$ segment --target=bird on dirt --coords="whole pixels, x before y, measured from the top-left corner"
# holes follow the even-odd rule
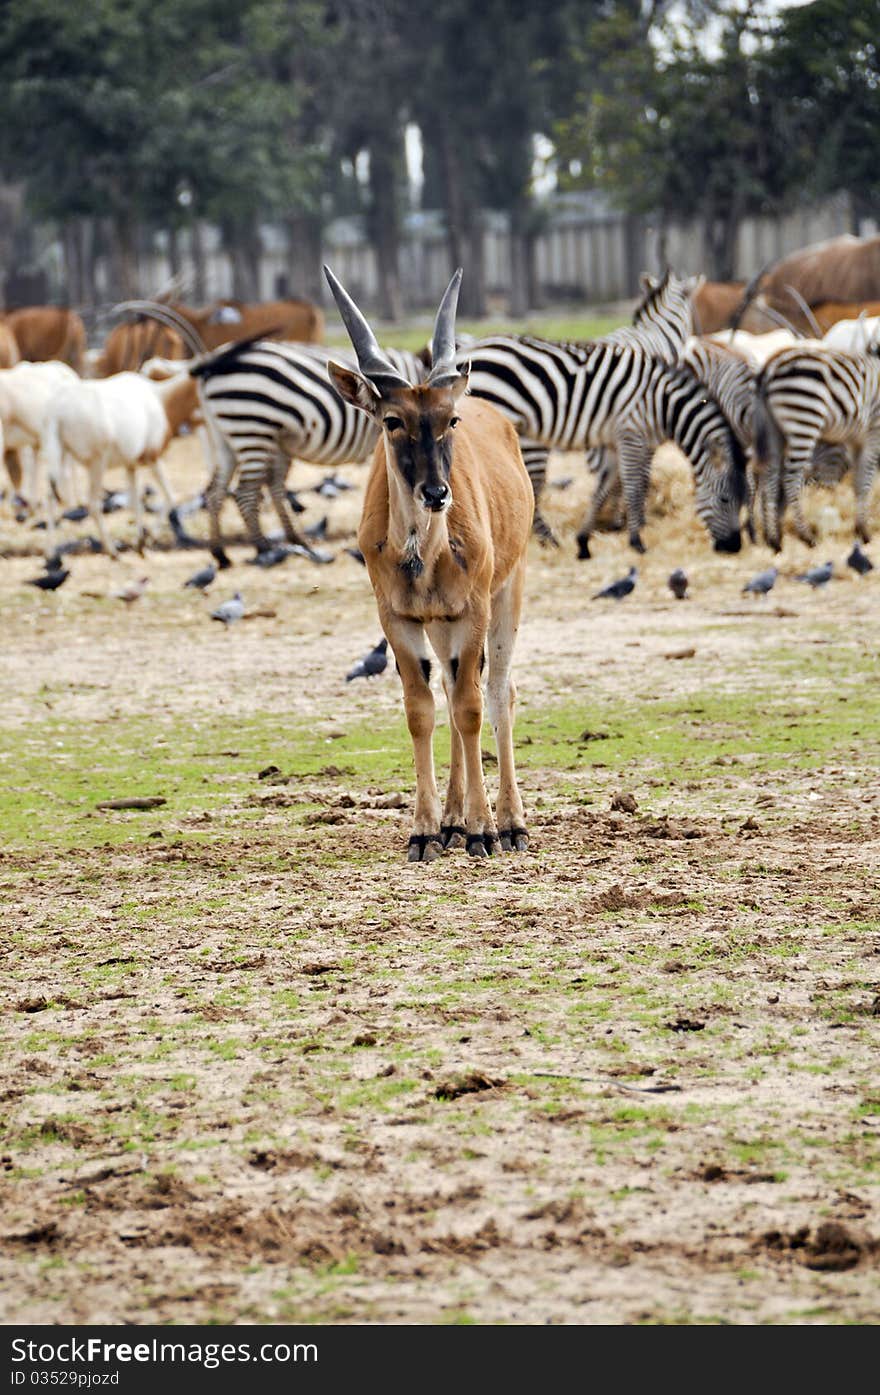
[[[294,490],[288,488],[285,492],[287,501],[293,512],[298,514],[305,512],[306,506],[302,504]]]
[[[824,587],[833,577],[833,564],[830,560],[826,563],[809,569],[805,573],[795,576],[795,580],[808,583],[812,588],[817,589]]]
[[[128,604],[138,601],[144,593],[149,582],[150,577],[141,577],[128,583],[111,594],[113,598],[117,598]]]
[[[128,492],[123,490],[111,491],[105,491],[102,503],[102,512],[105,514],[115,512],[127,507],[129,503],[129,496]]]
[[[44,591],[54,591],[64,584],[71,572],[67,569],[60,567],[56,569],[48,570],[43,575],[27,580],[26,583]]]
[[[751,593],[759,595],[766,595],[773,589],[778,575],[778,568],[774,566],[752,577],[742,588],[742,593]]]
[[[335,498],[340,493],[354,488],[355,487],[332,473],[325,476],[315,488],[315,492],[326,498]]]
[[[606,598],[612,598],[620,601],[632,592],[636,584],[637,568],[632,565],[626,577],[616,580],[593,595],[591,599]]]
[[[328,518],[325,514],[325,516],[304,530],[305,536],[317,540],[325,538],[328,524]]]
[[[281,564],[292,552],[292,545],[281,544],[273,547],[265,548],[248,560],[249,564],[255,565],[265,569]]]
[[[361,565],[365,566],[365,559],[361,549],[354,547],[347,547],[343,550]]]
[[[204,591],[215,580],[217,572],[216,566],[212,563],[210,563],[196,572],[183,583],[184,588],[192,588]]]
[[[240,592],[236,592],[232,597],[221,604],[216,611],[211,612],[211,618],[221,622],[227,627],[242,618],[244,614],[244,605],[242,596]]]
[[[681,568],[677,568],[668,576],[667,585],[677,599],[681,600],[685,598],[687,594],[689,582],[686,572]]]
[[[74,522],[80,522],[89,517],[89,511],[87,506],[83,505],[79,505],[64,510],[61,515],[62,519]]]
[[[57,549],[48,556],[44,558],[44,570],[49,573],[61,570],[63,566],[62,553]]]
[[[847,559],[847,565],[853,569],[860,575],[865,575],[869,572],[874,569],[874,565],[866,553],[862,550],[858,541],[856,541],[852,550]]]
[[[356,663],[346,676],[347,682],[360,677],[376,676],[382,673],[387,665],[387,639],[383,638],[371,651]]]

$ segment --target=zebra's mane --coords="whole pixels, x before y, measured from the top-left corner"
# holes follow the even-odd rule
[[[655,308],[657,304],[668,288],[671,272],[668,267],[657,284],[648,288],[633,313],[632,320],[632,326],[638,326],[651,310]]]

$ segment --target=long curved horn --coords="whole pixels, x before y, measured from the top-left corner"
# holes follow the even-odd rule
[[[460,266],[455,272],[442,298],[436,317],[431,344],[432,369],[426,381],[429,386],[442,386],[459,377],[459,371],[455,359],[455,323],[459,292],[463,272]]]
[[[410,383],[402,377],[383,353],[370,327],[362,313],[326,264],[322,268],[354,348],[361,373],[368,379],[387,385],[410,387]]]
[[[146,315],[177,331],[192,353],[197,356],[208,352],[206,344],[194,326],[170,306],[147,300],[135,300],[118,303],[114,308],[112,313],[119,314],[130,312]]]
[[[760,285],[764,277],[775,264],[775,260],[767,263],[753,276],[744,289],[743,298],[735,313],[731,318],[730,325],[731,329],[735,331],[738,327],[748,308],[758,293]]]
[[[798,329],[780,312],[770,306],[757,304],[754,307],[755,312],[762,315],[772,323],[786,329],[793,334],[796,339],[805,339],[803,332]]]
[[[823,339],[823,333],[811,309],[799,291],[793,286],[786,282],[785,288],[804,315],[808,322],[816,338]]]

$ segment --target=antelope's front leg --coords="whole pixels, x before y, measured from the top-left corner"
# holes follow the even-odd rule
[[[483,721],[483,699],[480,681],[488,619],[486,613],[471,614],[465,624],[465,636],[458,659],[457,670],[452,693],[451,715],[461,743],[465,775],[465,822],[467,849],[470,856],[484,857],[492,854],[498,842],[498,833],[488,800],[482,766],[481,737]]]
[[[408,861],[433,861],[443,850],[440,828],[440,800],[436,784],[433,753],[433,738],[435,707],[430,685],[431,665],[425,633],[422,625],[380,611],[380,619],[394,653],[403,688],[406,717],[413,745],[416,775],[416,798],[412,832],[409,842]]]
[[[441,664],[443,685],[449,714],[450,752],[450,767],[441,825],[441,837],[445,848],[457,848],[465,845],[467,834],[465,823],[465,799],[466,781],[463,744],[453,716],[454,695],[459,665],[457,627],[446,622],[435,622],[427,627],[431,644]]]

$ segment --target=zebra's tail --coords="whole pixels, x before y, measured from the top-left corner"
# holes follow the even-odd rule
[[[768,399],[768,382],[763,370],[756,381],[752,420],[754,445],[754,498],[762,500],[763,510],[765,541],[778,550],[780,543],[779,518],[785,436],[773,414]]]

